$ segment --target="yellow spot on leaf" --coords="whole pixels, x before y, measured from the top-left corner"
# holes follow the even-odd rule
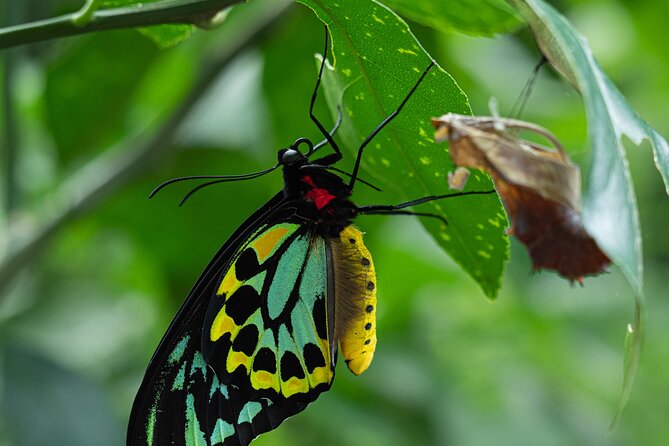
[[[372,14],[372,19],[378,23],[386,25],[385,24],[385,22],[375,14]]]
[[[352,70],[348,68],[344,68],[343,67],[342,72],[345,76],[350,77],[352,74]]]
[[[491,258],[491,254],[485,251],[481,250],[477,251],[478,255],[486,259],[490,259]]]
[[[488,222],[492,225],[499,228],[501,225],[499,221],[497,220],[492,219],[488,219]]]
[[[415,51],[403,48],[399,48],[396,50],[402,54],[417,55],[417,54]]]
[[[390,162],[389,160],[385,158],[381,158],[381,163],[386,167],[390,167]]]

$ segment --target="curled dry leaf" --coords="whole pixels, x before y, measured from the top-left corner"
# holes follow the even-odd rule
[[[580,211],[580,172],[578,166],[572,163],[557,139],[547,130],[531,123],[512,119],[489,117],[475,117],[451,113],[432,119],[432,124],[437,129],[435,138],[438,142],[449,141],[451,158],[458,167],[478,168],[487,172],[491,175],[512,223],[509,233],[516,236],[527,247],[535,270],[550,269],[571,280],[581,281],[584,276],[600,274],[611,262],[587,232],[582,222]],[[554,145],[554,149],[517,137],[513,132],[526,131],[543,137]]]

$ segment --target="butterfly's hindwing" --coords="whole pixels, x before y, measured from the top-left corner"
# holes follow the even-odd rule
[[[312,401],[321,392],[329,388],[334,374],[328,327],[330,323],[327,309],[328,289],[327,284],[328,268],[326,240],[315,232],[315,225],[284,221],[261,227],[235,254],[229,268],[223,272],[216,294],[212,299],[207,310],[203,327],[202,351],[207,362],[225,384],[235,384],[250,400],[265,398],[278,402],[293,399],[299,401]]]
[[[223,384],[208,366],[197,347],[198,343],[189,335],[185,335],[179,342],[162,368],[159,384],[153,393],[143,442],[137,444],[152,446],[173,445],[196,446],[213,446],[218,445],[231,446],[246,445],[260,433],[273,429],[285,418],[303,409],[304,406],[291,406],[283,407],[273,406],[270,400],[247,401],[236,386]]]

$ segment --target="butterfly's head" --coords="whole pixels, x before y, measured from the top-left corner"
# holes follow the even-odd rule
[[[308,162],[308,156],[313,150],[313,144],[306,138],[299,138],[288,148],[280,150],[278,153],[278,160],[279,164],[285,167],[302,166]],[[299,145],[305,145],[309,148],[305,156],[299,149]]]

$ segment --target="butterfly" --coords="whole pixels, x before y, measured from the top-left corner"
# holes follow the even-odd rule
[[[380,123],[360,145],[352,173],[348,174],[333,166],[343,156],[333,137],[341,121],[341,112],[333,130],[328,132],[314,115],[313,110],[325,63],[324,55],[310,105],[310,117],[326,139],[315,145],[306,138],[299,138],[288,148],[278,151],[278,163],[272,168],[252,174],[203,178],[216,178],[192,190],[214,183],[253,178],[279,168],[283,171],[284,188],[247,219],[221,247],[195,284],[166,332],[150,362],[132,408],[126,442],[129,446],[195,445],[245,446],[260,434],[272,430],[287,418],[301,411],[332,385],[337,357],[340,353],[352,373],[359,375],[370,366],[376,346],[376,276],[372,258],[352,220],[360,214],[402,214],[436,216],[431,214],[410,211],[404,208],[446,196],[432,196],[396,205],[357,206],[350,199],[358,174],[363,148],[400,112],[435,63],[431,62],[396,110]],[[327,144],[334,152],[314,160],[309,159]],[[484,192],[463,192],[447,196],[458,196]],[[181,178],[163,183],[157,190]]]

